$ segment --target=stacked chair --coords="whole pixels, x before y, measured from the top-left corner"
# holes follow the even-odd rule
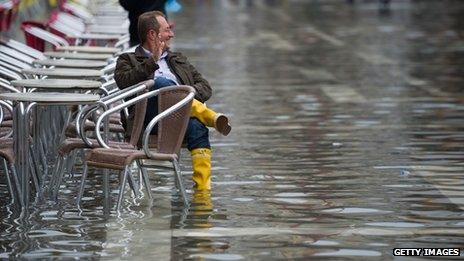
[[[52,66],[47,65],[49,59],[99,59],[104,62],[99,69],[102,75],[99,79],[102,85],[99,92],[101,98],[96,104],[75,107],[71,119],[64,128],[58,147],[58,159],[52,172],[40,173],[38,166],[32,166],[33,171],[32,180],[37,197],[41,197],[41,193],[44,188],[52,200],[57,200],[67,173],[71,178],[77,157],[82,156],[83,168],[79,189],[76,195],[76,203],[80,206],[90,168],[103,168],[104,182],[108,184],[109,169],[120,174],[119,193],[116,208],[119,212],[127,182],[137,197],[139,189],[129,166],[134,162],[139,170],[139,179],[146,189],[148,197],[152,198],[148,176],[146,160],[170,161],[174,170],[176,183],[186,207],[188,202],[179,165],[179,154],[190,113],[190,109],[195,92],[191,86],[172,86],[150,92],[155,81],[151,80],[120,90],[112,79],[116,59],[120,53],[135,50],[128,47],[127,14],[118,6],[106,1],[89,1],[90,7],[77,2],[60,1],[59,9],[52,12],[47,22],[26,21],[22,25],[27,45],[12,39],[0,38],[0,92],[16,92],[35,91],[19,89],[13,86],[12,81],[34,77],[38,79],[48,78],[33,76],[27,73],[28,69],[39,67],[50,68],[59,68],[59,63]],[[0,99],[0,155],[7,176],[6,180],[13,202],[23,206],[27,204],[21,196],[13,148],[12,128],[14,121],[12,103]],[[143,129],[147,98],[158,96],[159,114]],[[129,141],[124,139],[123,117],[127,117],[128,106],[134,106],[136,116]],[[149,146],[150,132],[156,126],[158,132],[156,150]],[[99,53],[99,47],[114,47],[114,52]],[[105,196],[109,195],[108,187],[104,187]],[[31,155],[31,162],[36,162],[35,155]]]

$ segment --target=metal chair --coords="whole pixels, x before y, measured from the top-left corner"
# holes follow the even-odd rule
[[[132,86],[123,90],[116,91],[109,95],[103,97],[96,105],[86,106],[77,114],[74,127],[76,135],[74,136],[69,136],[61,142],[58,151],[58,159],[54,173],[54,174],[50,183],[50,187],[53,191],[52,197],[56,199],[63,177],[66,172],[71,170],[74,165],[76,154],[76,150],[88,149],[101,147],[97,140],[88,138],[85,134],[87,130],[95,130],[95,124],[92,129],[87,128],[86,123],[89,116],[103,108],[103,112],[115,104],[120,104],[123,99],[137,94],[148,89],[153,85],[153,81],[147,81]],[[133,145],[123,142],[111,141],[110,144],[114,147],[129,149],[134,148]],[[114,132],[110,125],[107,131]],[[112,116],[110,116],[110,124],[111,122]],[[115,117],[114,120],[120,120]]]
[[[185,206],[189,205],[186,194],[178,161],[178,157],[183,139],[186,131],[195,90],[189,86],[170,86],[143,94],[107,111],[98,119],[96,132],[97,139],[103,148],[94,149],[90,151],[85,162],[80,189],[77,199],[79,205],[83,194],[85,181],[89,166],[116,170],[121,171],[122,179],[120,184],[119,195],[116,208],[119,212],[121,206],[126,183],[131,173],[129,166],[135,160],[142,173],[142,179],[150,199],[152,198],[148,175],[143,160],[151,159],[163,161],[168,161],[172,163],[175,171],[176,183],[180,191]],[[151,120],[143,133],[142,141],[143,149],[122,149],[112,148],[103,140],[99,126],[108,115],[127,107],[136,104],[136,116],[134,120],[131,136],[129,144],[135,147],[139,144],[146,110],[147,98],[158,95],[159,113],[156,117]],[[158,146],[156,152],[149,148],[149,141],[150,133],[157,123],[158,131]]]

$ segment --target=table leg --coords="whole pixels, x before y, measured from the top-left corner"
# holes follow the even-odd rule
[[[29,123],[26,110],[27,103],[19,102],[14,105],[13,111],[13,117],[14,115],[13,126],[14,148],[16,158],[16,168],[18,171],[19,178],[21,191],[21,196],[23,204],[23,208],[27,208],[29,200],[29,164],[28,160],[29,154],[29,146],[28,142],[29,134]]]

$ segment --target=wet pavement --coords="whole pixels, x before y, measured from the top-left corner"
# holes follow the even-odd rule
[[[174,189],[173,173],[162,171],[150,172],[155,200],[150,208],[144,199],[131,199],[128,194],[121,215],[104,212],[99,174],[92,180],[82,209],[77,209],[72,198],[76,192],[79,172],[67,180],[67,190],[62,191],[58,205],[40,204],[28,219],[19,219],[6,207],[2,207],[0,257],[78,257],[110,259],[177,259],[220,260],[308,259],[393,259],[392,249],[400,247],[462,247],[464,243],[463,134],[464,38],[464,1],[393,1],[389,12],[379,9],[377,2],[356,1],[353,6],[341,1],[198,1],[184,4],[183,12],[171,16],[176,23],[175,48],[185,53],[214,87],[214,96],[207,105],[232,116],[233,131],[229,137],[223,137],[213,131],[213,189],[210,195],[190,191],[192,206],[186,210]],[[191,188],[191,169],[189,156],[186,150],[182,155],[183,171]],[[2,185],[0,201],[5,205],[8,199],[6,188]],[[112,199],[116,199],[116,180],[114,176]]]

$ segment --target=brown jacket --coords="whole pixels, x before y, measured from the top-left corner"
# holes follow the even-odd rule
[[[114,75],[114,78],[119,88],[123,89],[146,80],[153,79],[155,71],[159,68],[155,60],[151,57],[146,57],[143,50],[140,46],[136,48],[135,53],[125,53],[120,55],[118,59]],[[212,94],[212,90],[210,85],[195,68],[195,67],[188,62],[186,57],[180,53],[168,51],[167,59],[167,63],[171,70],[177,78],[179,84],[182,84],[192,86],[196,91],[196,99],[202,102],[208,101]]]

